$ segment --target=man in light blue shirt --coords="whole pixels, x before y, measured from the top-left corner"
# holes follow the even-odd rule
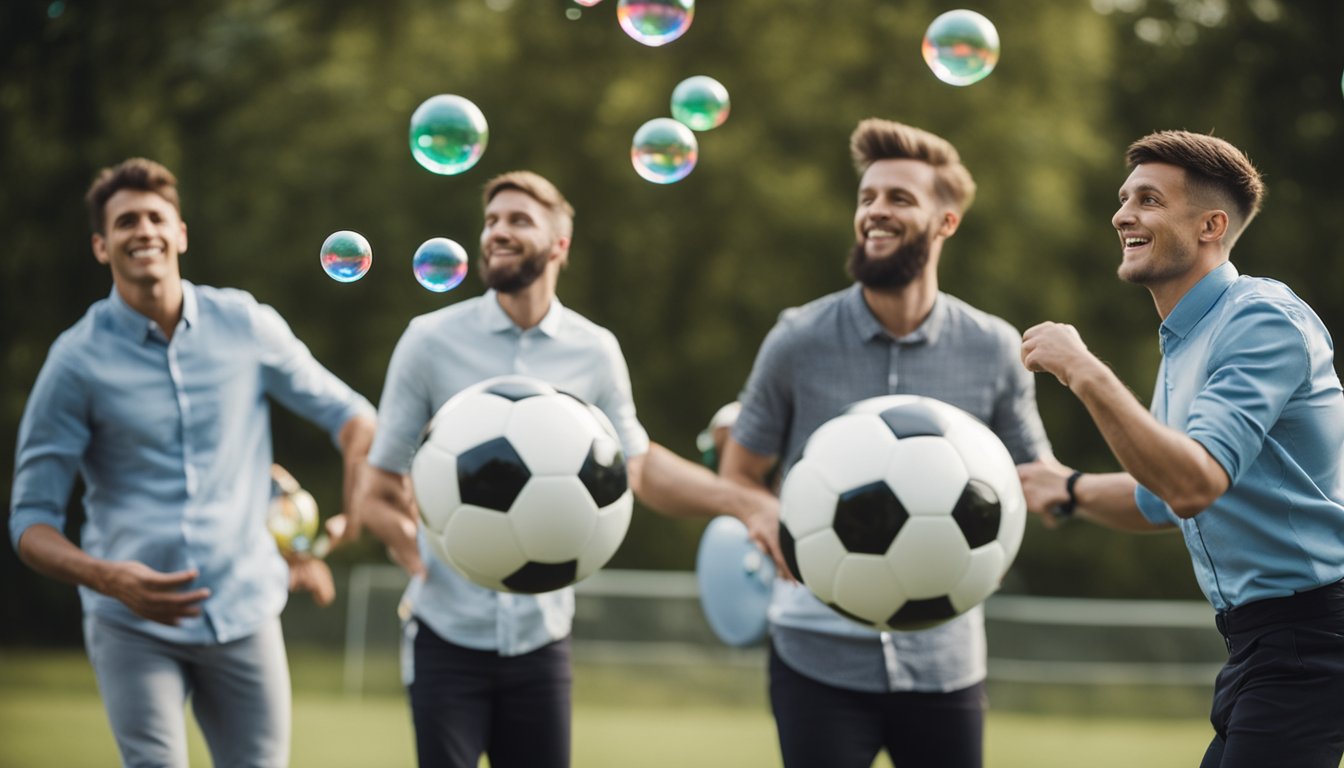
[[[724,513],[746,518],[776,504],[768,494],[747,492],[650,441],[637,419],[627,367],[614,334],[562,305],[555,294],[559,273],[568,260],[574,210],[552,183],[531,171],[516,171],[493,178],[485,186],[480,271],[487,293],[413,319],[393,352],[380,402],[379,426],[369,457],[369,482],[357,495],[347,527],[349,539],[365,528],[387,544],[390,556],[413,577],[402,603],[404,627],[403,668],[413,713],[419,764],[428,768],[475,768],[484,752],[493,768],[562,768],[570,763],[571,677],[568,640],[575,599],[571,588],[535,595],[496,592],[471,582],[434,557],[418,530],[408,475],[423,429],[442,404],[458,392],[485,379],[510,373],[538,378],[599,407],[615,426],[625,455],[630,486],[641,500],[669,515],[705,516]]]
[[[1344,561],[1344,394],[1335,371],[1332,339],[1317,315],[1282,282],[1239,275],[1228,258],[1237,238],[1260,208],[1264,187],[1257,171],[1240,151],[1222,139],[1181,131],[1162,131],[1137,140],[1127,152],[1131,173],[1120,189],[1120,207],[1112,220],[1122,243],[1121,279],[1149,288],[1161,318],[1160,341],[1163,355],[1150,413],[1086,346],[1073,326],[1045,322],[1025,333],[1021,356],[1029,370],[1052,373],[1082,400],[1126,472],[1087,475],[1045,462],[1019,468],[1031,510],[1047,515],[1053,507],[1120,530],[1179,529],[1184,535],[1200,586],[1217,612],[1217,625],[1227,641],[1230,656],[1216,683],[1211,718],[1215,732],[1202,766],[1338,766],[1344,750]]]
[[[849,269],[854,285],[782,313],[758,352],[719,471],[725,476],[759,489],[787,475],[813,431],[858,400],[893,394],[925,395],[958,406],[991,427],[1019,463],[1043,457],[1050,449],[1036,408],[1034,382],[1018,362],[1018,334],[1008,323],[938,290],[938,266],[946,241],[954,235],[975,194],[975,182],[951,142],[917,127],[873,118],[860,123],[851,136],[851,154],[860,175]],[[898,767],[978,768],[982,763],[987,641],[980,607],[938,627],[919,632],[881,633],[838,615],[799,583],[777,580],[770,608],[770,696],[785,768],[868,768],[883,748]],[[778,518],[749,520],[754,540],[773,552],[778,534]]]
[[[114,290],[53,344],[26,405],[20,426],[9,528],[12,542],[23,561],[39,573],[80,586],[86,643],[124,765],[186,766],[185,702],[189,699],[216,764],[287,766],[289,758],[290,684],[279,620],[289,587],[329,588],[330,575],[321,561],[296,559],[287,566],[266,526],[271,464],[269,401],[274,400],[329,432],[344,454],[347,472],[360,467],[373,433],[373,407],[317,362],[277,313],[242,291],[193,285],[181,278],[178,257],[188,246],[174,176],[157,162],[134,158],[102,172],[88,191],[95,258],[111,268]],[[64,537],[65,509],[77,473],[86,486],[80,547]]]

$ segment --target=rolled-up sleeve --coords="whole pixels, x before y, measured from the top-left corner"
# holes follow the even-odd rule
[[[18,434],[9,526],[10,539],[16,551],[23,533],[32,525],[45,523],[61,531],[66,521],[65,510],[82,455],[89,442],[91,433],[85,389],[72,366],[66,365],[63,345],[55,344],[39,374],[25,407]]]

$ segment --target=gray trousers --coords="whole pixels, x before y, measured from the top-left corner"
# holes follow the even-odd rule
[[[216,768],[282,768],[289,763],[291,714],[290,677],[279,618],[271,620],[250,637],[218,645],[186,645],[166,642],[127,627],[85,615],[84,626],[85,644],[124,767],[185,768],[188,764],[185,705],[190,700],[195,718],[204,736]]]

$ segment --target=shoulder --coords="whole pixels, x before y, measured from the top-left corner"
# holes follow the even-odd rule
[[[946,303],[946,316],[947,330],[957,338],[973,343],[1011,350],[1016,354],[1021,341],[1021,332],[1005,319],[978,308],[950,294],[942,293],[939,298]]]
[[[851,287],[812,300],[802,305],[786,308],[779,315],[770,335],[780,337],[804,337],[830,329],[844,317],[846,304],[856,299],[855,289]]]
[[[446,326],[455,326],[461,323],[466,319],[474,316],[483,300],[482,296],[475,296],[414,317],[409,321],[405,335],[415,335],[434,334]]]

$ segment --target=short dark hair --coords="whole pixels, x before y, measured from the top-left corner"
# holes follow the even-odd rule
[[[935,191],[941,199],[956,206],[961,213],[969,208],[974,199],[976,184],[968,169],[962,164],[958,151],[949,141],[928,131],[894,121],[876,118],[869,118],[860,122],[852,134],[850,141],[851,157],[860,176],[876,161],[887,159],[912,159],[928,163],[935,170]]]
[[[1165,130],[1150,134],[1132,143],[1126,153],[1126,161],[1130,170],[1143,163],[1164,163],[1182,168],[1186,173],[1187,181],[1193,194],[1211,194],[1220,198],[1219,204],[1231,203],[1237,218],[1232,229],[1233,240],[1260,210],[1266,189],[1259,172],[1243,152],[1227,141],[1210,135],[1180,130]]]
[[[180,205],[176,178],[166,167],[152,160],[137,157],[128,159],[115,166],[102,169],[92,182],[86,194],[85,199],[93,233],[103,234],[105,208],[109,199],[117,192],[123,189],[152,192],[167,200],[180,213]]]
[[[493,198],[501,192],[510,189],[521,192],[538,201],[548,212],[561,235],[567,238],[572,237],[575,210],[553,183],[538,174],[530,171],[519,170],[501,174],[489,180],[483,189],[483,205],[488,205]]]

